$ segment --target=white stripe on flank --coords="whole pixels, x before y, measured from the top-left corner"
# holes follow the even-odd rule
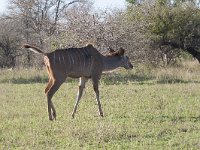
[[[73,54],[71,56],[73,66],[75,64]]]
[[[83,59],[80,60],[83,60],[83,67],[80,68],[85,69],[85,56],[83,52],[84,51],[80,51],[81,55]]]
[[[88,71],[90,71],[91,59],[91,55],[90,57],[87,51],[87,50],[84,49],[83,52],[85,56],[84,58],[86,58],[85,61],[85,69]]]
[[[76,54],[78,54],[76,50],[74,50],[75,61],[74,59],[75,63],[75,65],[79,66],[77,65],[79,65],[78,62],[78,55]]]
[[[90,59],[88,66],[89,72],[91,72],[92,60],[92,56],[88,58]]]
[[[86,54],[86,57],[89,57],[89,55],[87,51],[87,50],[82,51]]]
[[[62,64],[60,57],[60,53],[58,57],[59,57],[59,63]]]
[[[77,54],[78,58],[77,56],[78,60],[77,62],[79,66],[80,69],[81,67],[81,58],[80,51],[78,51]]]
[[[80,70],[80,72],[83,72],[84,67],[83,69],[82,65],[82,61],[81,57],[82,58],[81,56],[81,52],[80,48],[78,52],[77,50],[77,59],[78,67]]]
[[[63,62],[65,67],[66,67],[65,60],[64,56],[62,55]]]
[[[67,54],[69,61],[69,68],[71,68],[71,58],[69,52]]]
[[[54,60],[53,58],[54,62],[54,66],[55,64],[56,58],[55,53],[54,51]]]

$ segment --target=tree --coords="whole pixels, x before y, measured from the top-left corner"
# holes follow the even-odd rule
[[[19,45],[21,38],[21,36],[15,32],[14,26],[15,27],[19,26],[14,22],[8,21],[1,19],[0,22],[0,66],[1,68],[8,67],[6,68],[15,67],[16,63],[16,61],[17,57],[22,55],[19,50]]]
[[[39,47],[46,49],[51,50],[51,46],[52,40],[55,35],[59,33],[59,27],[58,29],[59,24],[59,21],[62,20],[62,16],[65,10],[71,5],[78,2],[80,2],[83,0],[75,0],[67,2],[63,0],[27,0],[23,1],[19,0],[14,0],[10,2],[9,8],[10,8],[9,12],[6,17],[5,15],[3,18],[8,21],[13,22],[19,23],[21,25],[15,27],[15,32],[21,35],[22,38],[20,42],[27,43],[31,43],[36,44],[41,46]],[[39,59],[32,59],[34,55],[28,51],[26,52],[25,53],[25,59],[28,65],[30,66],[34,65],[34,64],[34,60],[36,60],[35,62],[39,62],[41,61],[36,61]]]
[[[165,60],[164,64],[170,64],[176,58],[180,56],[182,51],[185,51],[200,61],[200,54],[198,50],[199,49],[200,31],[200,10],[194,2],[195,1],[174,1],[174,5],[171,1],[161,0],[157,0],[150,4],[145,2],[144,4],[136,7],[130,11],[136,11],[140,22],[145,28],[144,29],[146,32],[148,37],[151,39],[154,53],[158,56],[153,58],[160,58],[160,60]]]
[[[144,45],[148,39],[145,39],[143,34],[139,33],[140,25],[135,21],[130,21],[127,13],[121,10],[117,10],[96,12],[94,11],[92,2],[84,0],[75,0],[67,3],[63,0],[23,0],[25,1],[17,0],[13,0],[10,6],[10,11],[7,15],[2,17],[6,21],[4,25],[11,22],[15,24],[12,34],[8,33],[8,37],[19,37],[17,41],[12,41],[15,46],[16,54],[20,54],[18,51],[22,43],[29,43],[38,46],[47,52],[51,52],[53,50],[65,47],[82,47],[89,43],[93,44],[99,51],[106,52],[110,46],[115,49],[122,47],[127,50],[130,56],[134,58],[135,61],[143,61],[145,58],[145,50]],[[25,66],[34,66],[42,64],[42,59],[27,51],[23,51],[24,54],[18,60]],[[1,42],[5,42],[4,38]],[[15,36],[11,35],[15,33]]]
[[[138,31],[139,26],[138,26],[137,22],[131,22],[128,20],[126,12],[119,10],[108,11],[100,12],[94,12],[92,3],[78,3],[66,11],[65,20],[67,20],[62,27],[62,31],[65,31],[58,38],[60,39],[55,41],[55,47],[79,47],[84,46],[89,43],[91,43],[100,51],[104,53],[108,50],[108,47],[111,47],[115,49],[119,49],[121,47],[125,48],[129,54],[134,60],[139,61],[143,61],[145,57],[144,51],[141,47],[145,42],[144,36]]]

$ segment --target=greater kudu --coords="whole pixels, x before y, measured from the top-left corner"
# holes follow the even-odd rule
[[[79,48],[75,48],[59,49],[54,51],[50,53],[45,53],[33,46],[27,45],[22,46],[36,53],[44,55],[44,60],[47,70],[49,77],[49,82],[45,90],[45,94],[47,95],[48,109],[49,120],[56,119],[56,112],[53,104],[51,100],[53,96],[67,77],[80,78],[79,89],[77,95],[76,101],[72,115],[73,119],[74,118],[77,108],[79,102],[82,96],[83,90],[85,88],[85,84],[90,77],[92,79],[93,87],[96,94],[96,99],[98,106],[100,115],[103,116],[103,112],[101,106],[99,98],[99,91],[98,87],[99,81],[103,71],[107,71],[112,70],[118,67],[123,67],[126,69],[132,69],[133,67],[128,57],[124,55],[124,51],[121,47],[119,51],[110,50],[110,54],[104,56],[95,49],[92,45],[88,45],[85,47]]]

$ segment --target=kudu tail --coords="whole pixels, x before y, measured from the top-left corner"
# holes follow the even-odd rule
[[[47,54],[43,52],[39,49],[33,46],[31,46],[27,44],[23,45],[24,48],[27,48],[31,51],[38,54],[46,55]]]

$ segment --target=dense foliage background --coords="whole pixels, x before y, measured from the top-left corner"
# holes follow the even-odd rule
[[[76,0],[72,1],[56,0],[13,0],[9,2],[9,10],[0,16],[0,68],[7,68],[19,66],[27,67],[38,66],[42,66],[42,59],[34,54],[21,48],[22,43],[27,43],[32,44],[41,48],[48,52],[52,51],[58,48],[71,47],[82,47],[91,42],[97,49],[103,53],[107,52],[107,47],[112,46],[115,50],[120,47],[124,47],[134,62],[152,64],[158,66],[163,66],[175,64],[179,61],[183,61],[190,56],[189,54],[200,61],[199,47],[200,31],[200,4],[199,0],[150,0],[127,0],[127,7],[123,10],[116,9],[114,10],[98,11],[94,9],[92,0]]]

